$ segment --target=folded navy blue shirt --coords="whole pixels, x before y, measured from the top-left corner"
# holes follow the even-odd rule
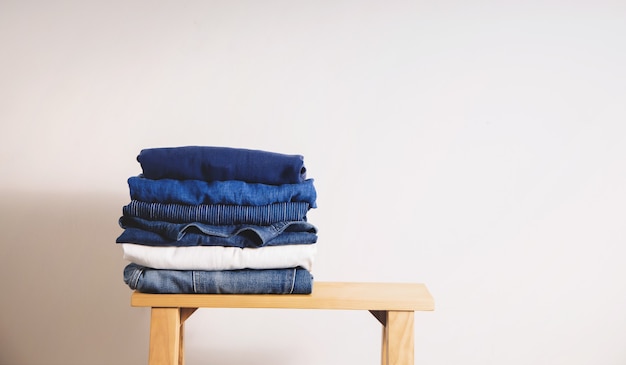
[[[141,165],[144,177],[150,179],[166,179],[216,181],[236,180],[274,185],[300,183],[306,179],[306,171],[303,156],[299,155],[290,155],[266,151],[225,147],[199,146],[186,146],[182,147],[170,147],[143,149],[136,158]]]

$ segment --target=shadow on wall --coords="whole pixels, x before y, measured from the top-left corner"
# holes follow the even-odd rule
[[[2,232],[0,259],[1,292],[0,311],[0,364],[5,365],[137,364],[147,362],[149,322],[149,309],[130,307],[130,290],[123,281],[122,274],[126,262],[122,258],[122,250],[114,243],[121,230],[117,223],[123,205],[128,203],[126,195],[10,192],[4,191],[0,193],[1,204],[0,217]]]

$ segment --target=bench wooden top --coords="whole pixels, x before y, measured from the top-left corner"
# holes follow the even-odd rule
[[[311,294],[204,294],[150,294],[134,292],[131,297],[131,305],[135,307],[226,308],[273,308],[296,309],[330,309],[363,310],[427,311],[434,311],[434,300],[427,288],[424,284],[414,283],[375,283],[353,282],[315,282]]]

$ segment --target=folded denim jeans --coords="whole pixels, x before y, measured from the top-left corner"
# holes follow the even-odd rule
[[[206,204],[253,205],[264,205],[285,202],[308,202],[312,209],[316,207],[316,199],[317,195],[313,179],[309,179],[299,183],[293,184],[272,185],[257,183],[250,183],[236,180],[207,182],[199,180],[151,179],[140,176],[133,176],[128,179],[129,188],[131,199],[146,202],[169,203],[193,205]]]
[[[222,204],[208,205],[193,205],[150,203],[134,200],[122,208],[122,216],[137,217],[152,220],[179,223],[196,222],[217,225],[246,224],[266,225],[281,221],[289,221],[306,220],[306,215],[309,210],[309,203],[303,202],[279,203],[257,206],[226,205]]]
[[[306,170],[302,155],[289,155],[266,151],[225,147],[201,146],[186,146],[182,147],[171,147],[142,149],[137,158],[142,168],[144,177],[151,179],[164,179],[216,181],[236,180],[274,185],[298,183],[304,181],[306,177]]]
[[[302,268],[252,270],[248,269],[240,270],[207,271],[193,270],[157,270],[131,263],[124,268],[124,281],[131,289],[146,293],[169,294],[308,294],[312,293],[313,277],[310,272]]]
[[[211,225],[194,222],[190,223],[174,223],[159,221],[154,221],[133,217],[122,216],[119,220],[119,225],[125,229],[115,242],[120,243],[132,243],[163,246],[192,246],[196,245],[242,247],[258,247],[275,245],[298,244],[306,244],[315,243],[317,239],[317,228],[310,223],[303,221],[275,222],[269,225],[251,225],[247,224],[231,225]]]
[[[117,244],[126,243],[130,243],[151,246],[173,246],[177,247],[198,246],[217,246],[247,248],[290,245],[311,244],[316,243],[318,238],[317,234],[306,232],[284,232],[278,235],[274,238],[261,244],[258,241],[258,237],[249,237],[245,235],[236,235],[228,237],[224,237],[212,236],[200,233],[186,233],[180,240],[174,240],[163,237],[157,233],[136,228],[129,227],[125,229],[116,240]]]
[[[214,246],[195,246],[185,247],[163,246],[151,246],[128,243],[121,244],[123,251],[123,259],[144,266],[156,269],[185,270],[226,270],[249,269],[278,269],[298,267],[311,271],[318,244],[270,246],[257,248],[245,248]]]

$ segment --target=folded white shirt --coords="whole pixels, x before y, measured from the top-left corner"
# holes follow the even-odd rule
[[[226,270],[249,269],[276,269],[301,267],[311,271],[317,248],[316,244],[306,244],[271,246],[255,248],[246,248],[215,246],[188,246],[184,247],[172,246],[151,246],[128,243],[122,244],[124,259],[140,265],[157,269],[182,270]]]

